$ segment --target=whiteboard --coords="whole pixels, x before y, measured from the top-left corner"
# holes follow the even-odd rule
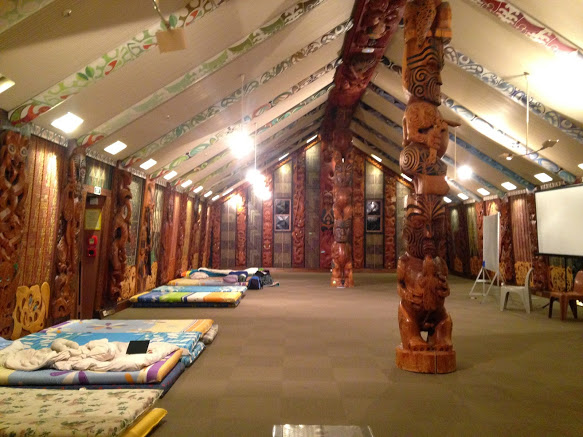
[[[535,196],[539,253],[552,255],[575,256],[583,256],[583,185],[538,192],[536,192]]]
[[[499,228],[500,214],[498,213],[494,215],[484,216],[483,223],[483,253],[484,267],[488,270],[496,272],[499,272],[499,254],[500,250],[499,235]]]

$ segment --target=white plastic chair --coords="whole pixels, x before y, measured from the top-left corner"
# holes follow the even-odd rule
[[[521,298],[527,313],[530,313],[532,305],[530,289],[530,280],[533,269],[534,268],[530,268],[526,275],[525,282],[524,286],[508,286],[504,285],[501,287],[500,298],[500,312],[507,308],[506,307],[510,293],[514,293],[519,294]]]

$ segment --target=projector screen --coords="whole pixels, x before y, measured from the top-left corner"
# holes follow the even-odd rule
[[[543,191],[535,193],[539,253],[551,255],[576,256],[583,256],[583,186],[575,186],[565,188]]]

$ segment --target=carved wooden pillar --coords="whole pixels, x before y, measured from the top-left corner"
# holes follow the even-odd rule
[[[27,195],[26,160],[28,153],[28,139],[20,134],[12,131],[7,131],[0,134],[0,277],[2,281],[0,285],[0,336],[10,339],[13,329],[13,313],[16,301],[18,262],[26,211],[23,205]]]
[[[132,208],[131,200],[132,194],[129,187],[133,176],[129,172],[116,168],[114,171],[113,185],[114,207],[112,231],[113,239],[111,244],[111,248],[109,262],[109,299],[114,303],[121,299],[122,293],[121,285],[124,280],[124,276],[126,268],[126,245],[131,237],[129,231],[131,222]]]
[[[364,248],[365,210],[364,193],[365,187],[364,173],[365,165],[365,159],[362,153],[355,153],[353,161],[353,250],[353,265],[355,269],[360,269],[364,267]]]
[[[306,183],[306,155],[305,150],[298,154],[293,167],[293,210],[292,255],[292,267],[304,268],[305,264],[305,205]]]
[[[513,281],[515,276],[514,271],[514,254],[512,232],[512,223],[510,209],[510,202],[508,198],[501,200],[499,204],[500,220],[500,233],[501,245],[500,266],[500,270],[504,282],[509,283]]]
[[[384,254],[384,267],[387,269],[395,269],[397,265],[396,254],[396,202],[397,198],[396,193],[396,178],[385,173],[384,178]]]
[[[242,200],[240,204],[237,205],[236,212],[236,250],[235,255],[236,257],[235,262],[238,267],[246,267],[247,229],[247,190],[240,190],[239,194]]]
[[[200,249],[200,229],[201,225],[200,218],[201,220],[200,201],[197,199],[192,199],[193,204],[192,217],[192,228],[190,236],[190,241],[188,255],[187,257],[188,261],[187,269],[194,269],[198,268],[199,257]]]
[[[210,266],[214,269],[219,269],[221,260],[221,210],[222,204],[214,203],[211,208],[211,215],[212,237],[211,247],[212,255],[212,266]]]
[[[174,212],[179,214],[178,221],[178,225],[176,245],[176,261],[174,270],[173,274],[173,278],[180,278],[182,271],[182,256],[184,247],[185,239],[186,226],[187,216],[187,204],[188,198],[187,193],[179,193],[180,200],[180,204],[179,211]]]
[[[164,193],[161,230],[157,280],[156,285],[166,284],[171,278],[169,278],[171,272],[169,272],[169,259],[171,251],[173,222],[174,220],[175,191],[169,183],[165,188]]]
[[[413,179],[415,192],[408,197],[403,235],[406,245],[406,253],[399,258],[397,269],[398,289],[401,300],[398,311],[399,326],[402,342],[396,349],[396,364],[401,369],[422,373],[448,373],[456,370],[456,358],[452,340],[452,320],[443,303],[450,292],[447,280],[448,269],[442,257],[446,246],[445,207],[442,198],[449,190],[445,177],[447,168],[441,159],[448,146],[448,124],[442,117],[437,108],[440,104],[441,70],[443,66],[443,47],[451,38],[451,12],[448,3],[443,3],[439,0],[413,0],[406,3],[404,15],[405,58],[402,79],[408,102],[403,121],[403,150],[400,156],[401,171]],[[421,332],[427,332],[427,338],[422,337]]]
[[[155,181],[147,177],[144,184],[144,192],[140,215],[139,244],[138,256],[136,262],[137,270],[136,274],[137,278],[137,288],[136,293],[145,292],[147,277],[152,275],[151,262],[151,257],[153,229],[153,221],[155,205]]]
[[[78,287],[78,273],[77,268],[79,261],[79,254],[81,223],[84,209],[83,190],[86,168],[85,148],[79,147],[73,150],[68,162],[67,182],[61,194],[61,210],[57,240],[56,271],[55,284],[51,301],[51,316],[55,319],[70,318],[74,316],[77,303]]]
[[[199,255],[199,262],[197,267],[208,267],[209,265],[208,261],[210,256],[210,237],[211,233],[210,228],[210,215],[208,209],[209,208],[206,203],[202,203],[201,214],[201,229],[199,241],[200,250]]]
[[[534,291],[549,290],[548,283],[549,283],[548,276],[549,269],[546,257],[542,255],[538,255],[538,236],[537,231],[536,208],[535,198],[534,194],[528,194],[526,199],[529,216],[530,227],[529,231],[530,239],[530,243],[532,254],[532,265],[534,269],[532,276],[532,287]],[[565,271],[565,275],[567,275],[567,271]]]
[[[268,199],[263,201],[263,212],[262,223],[263,227],[262,236],[263,241],[262,250],[262,261],[263,267],[273,267],[273,242],[274,238],[273,233],[274,220],[273,215],[273,198],[271,195]],[[266,176],[266,186],[271,194],[273,192],[273,175],[271,173]]]
[[[321,203],[320,244],[320,268],[326,269],[330,268],[332,260],[332,250],[334,221],[333,202],[334,204],[333,191],[334,184],[333,180],[334,172],[333,148],[332,144],[328,141],[323,140],[321,150],[321,161],[320,183]]]

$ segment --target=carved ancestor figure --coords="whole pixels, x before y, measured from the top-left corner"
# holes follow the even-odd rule
[[[262,237],[263,244],[262,245],[262,263],[264,267],[273,267],[273,198],[271,195],[268,199],[263,201],[263,213],[262,222],[263,226]],[[273,192],[273,180],[272,175],[268,175],[266,179],[266,185],[270,192]]]
[[[126,273],[126,245],[131,237],[129,232],[129,228],[131,223],[132,205],[131,204],[132,194],[129,187],[132,177],[131,173],[124,171],[118,169],[119,175],[118,179],[115,214],[113,224],[113,240],[111,248],[110,265],[110,297],[113,302],[118,301],[122,296],[122,282],[124,281]]]
[[[402,343],[396,350],[397,366],[406,370],[425,373],[446,373],[454,371],[456,366],[452,340],[452,321],[444,306],[445,298],[450,294],[447,279],[448,270],[444,259],[446,243],[445,222],[445,208],[441,197],[450,190],[445,180],[446,167],[440,160],[448,147],[448,124],[457,125],[443,120],[437,108],[440,102],[441,70],[443,66],[443,45],[451,38],[449,5],[438,0],[409,0],[405,7],[405,47],[403,75],[403,86],[409,99],[403,122],[403,149],[400,159],[401,170],[413,178],[415,193],[408,197],[403,235],[406,245],[406,253],[400,257],[397,266],[398,290],[401,300],[398,311],[399,326]],[[427,332],[427,338],[423,339],[422,332]]]
[[[304,267],[305,255],[305,196],[306,168],[305,151],[299,154],[296,162],[293,168],[293,184],[294,188],[293,201],[293,210],[292,255],[292,267]]]
[[[346,162],[336,163],[334,177],[334,203],[333,207],[334,215],[334,241],[332,245],[332,258],[333,264],[331,280],[331,285],[338,287],[350,287],[354,286],[353,276],[352,253],[351,243],[352,241],[352,219],[353,215],[352,192],[352,162]]]
[[[27,193],[26,172],[26,160],[28,153],[28,138],[12,131],[6,131],[0,137],[0,287],[0,335],[7,338],[12,334],[12,314],[15,307],[16,282],[18,259],[18,254],[22,237],[25,216],[24,203]]]

